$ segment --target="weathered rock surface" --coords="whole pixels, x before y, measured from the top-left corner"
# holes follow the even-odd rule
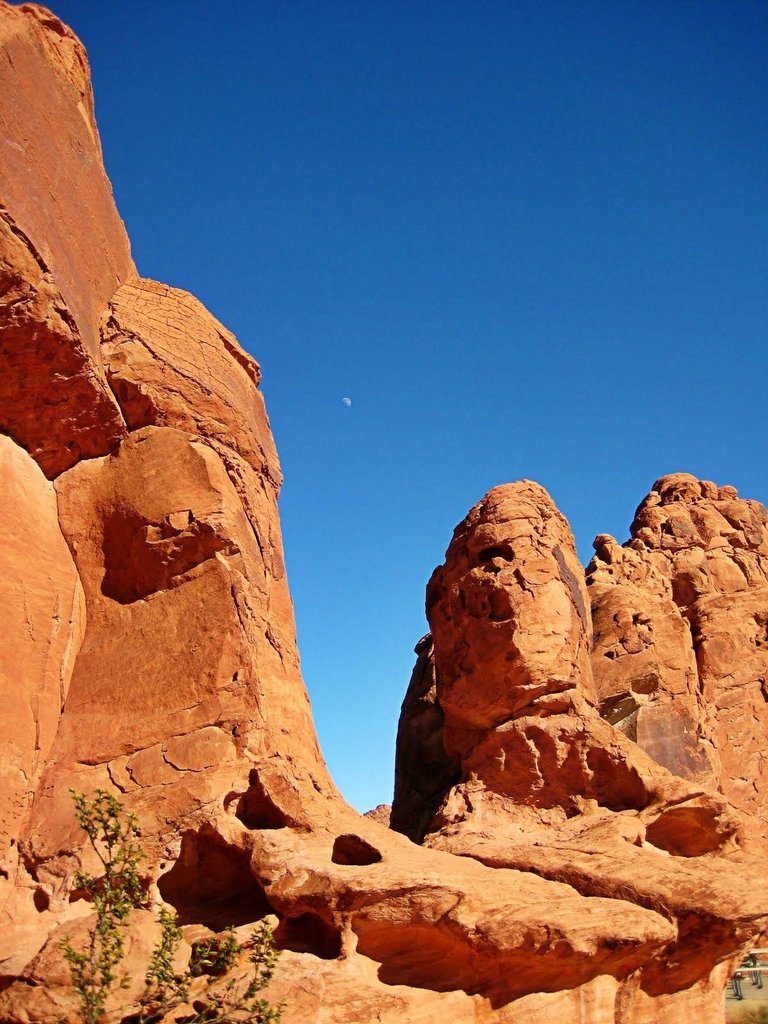
[[[0,616],[7,641],[0,648],[0,678],[4,740],[3,757],[0,766],[0,843],[0,857],[15,860],[16,852],[10,846],[10,840],[26,822],[33,793],[48,760],[56,734],[60,711],[67,698],[74,656],[81,642],[85,621],[83,593],[77,571],[59,527],[54,489],[33,460],[8,437],[0,435],[0,488],[6,500],[0,501],[0,530],[4,539],[4,570],[0,578]]]
[[[394,797],[390,817],[391,827],[407,836],[416,843],[421,841],[448,789],[460,779],[460,771],[457,764],[447,755],[444,742],[444,714],[437,697],[434,662],[434,647],[431,635],[427,634],[416,646],[417,661],[402,705],[396,749]]]
[[[216,806],[221,814],[307,825],[315,799],[320,817],[333,790],[316,742],[306,691],[301,680],[276,507],[280,471],[260,393],[258,365],[191,295],[138,279],[102,164],[84,51],[69,29],[41,7],[0,8],[0,165],[5,232],[0,243],[0,336],[5,370],[0,388],[3,484],[0,503],[7,532],[2,596],[9,636],[0,665],[9,726],[3,734],[2,892],[0,959],[6,976],[21,970],[55,926],[78,912],[68,897],[82,839],[74,828],[68,786],[117,788],[140,813],[156,875],[163,851]]]
[[[0,429],[12,437],[36,459],[47,476],[53,477],[82,458],[108,453],[125,433],[125,423],[104,377],[99,342],[99,319],[118,285],[135,274],[125,230],[115,208],[110,185],[103,168],[86,55],[75,35],[41,7],[26,4],[19,8],[3,3],[0,21],[0,165],[0,292],[3,308],[0,324],[0,355],[4,364],[0,385]]]
[[[601,536],[587,591],[569,529],[542,487],[524,481],[491,490],[456,529],[443,565],[435,571],[426,592],[434,655],[425,639],[401,717],[393,825],[428,845],[499,868],[516,868],[571,885],[583,895],[605,897],[655,910],[676,926],[676,938],[622,986],[620,998],[631,1019],[642,1019],[644,1000],[665,997],[669,1019],[686,1019],[693,986],[711,995],[704,1020],[721,1019],[722,994],[711,981],[731,954],[765,927],[768,891],[762,879],[762,857],[750,859],[744,818],[714,787],[715,744],[700,745],[684,728],[703,719],[690,631],[674,601],[662,567]],[[621,732],[600,716],[616,717],[617,698],[646,700],[661,690],[670,720],[663,742],[640,743],[641,729]],[[428,750],[434,766],[428,778],[443,780],[426,793],[419,792],[418,765]],[[592,652],[591,593],[602,628]],[[758,881],[749,894],[744,891],[744,871]],[[596,685],[592,664],[608,665]],[[761,507],[750,506],[758,522]]]
[[[676,774],[714,784],[743,815],[762,844],[768,836],[768,757],[764,748],[768,725],[768,511],[758,502],[740,499],[734,487],[720,487],[682,473],[660,478],[637,510],[628,544],[621,548],[607,534],[596,538],[596,553],[587,573],[595,628],[594,672],[604,713],[652,756]]]
[[[611,537],[603,534],[594,541],[597,552],[588,577],[594,627],[593,666],[602,715],[633,739],[657,761],[679,777],[715,781],[714,749],[704,741],[699,724],[707,709],[700,698],[697,672],[690,627],[673,600],[670,581],[632,549],[620,547]]]
[[[8,642],[0,656],[0,685],[7,717],[0,754],[0,1020],[13,1024],[56,1022],[75,1005],[59,943],[63,934],[82,938],[93,924],[89,906],[74,890],[74,871],[96,866],[75,823],[68,788],[114,790],[141,821],[149,892],[174,906],[188,934],[277,916],[276,938],[285,953],[270,995],[287,1001],[285,1024],[406,1021],[504,1024],[718,1022],[729,958],[766,925],[768,898],[759,871],[748,893],[738,889],[739,872],[752,870],[742,828],[761,814],[761,754],[751,721],[764,654],[765,521],[760,507],[687,478],[664,478],[639,513],[629,549],[602,542],[586,588],[567,524],[540,487],[526,482],[492,491],[461,525],[428,590],[432,639],[424,638],[401,721],[393,822],[423,847],[386,828],[386,811],[361,817],[343,802],[325,771],[300,670],[276,509],[281,474],[261,396],[259,366],[191,295],[138,277],[102,166],[84,52],[71,32],[42,7],[0,5],[0,344],[6,369],[0,389],[0,519],[6,539],[0,598]],[[129,964],[136,975],[156,932],[148,914],[138,913],[130,927]],[[724,783],[731,729],[743,728],[741,774]],[[594,655],[590,595],[600,623]]]

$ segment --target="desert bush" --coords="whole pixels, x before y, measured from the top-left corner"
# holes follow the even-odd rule
[[[283,1006],[275,1007],[259,995],[272,979],[279,954],[267,923],[261,921],[243,945],[231,928],[220,935],[195,945],[185,971],[177,972],[175,965],[182,935],[174,909],[162,905],[157,913],[161,934],[148,962],[138,1009],[121,1013],[121,1019],[132,1024],[155,1024],[179,1006],[190,1003],[190,1012],[184,1015],[185,1024],[280,1024]],[[103,873],[97,876],[77,872],[74,887],[93,903],[96,919],[84,949],[75,949],[67,937],[62,944],[62,952],[68,963],[73,986],[79,1000],[82,1024],[103,1024],[108,996],[117,987],[125,987],[129,978],[119,969],[124,957],[129,915],[133,909],[147,908],[149,900],[139,867],[145,856],[140,845],[137,819],[110,793],[99,789],[92,798],[72,790],[76,817],[101,862]],[[247,977],[229,975],[244,951],[249,953],[250,970]]]
[[[142,853],[137,841],[137,821],[133,815],[122,813],[122,807],[115,797],[102,790],[98,790],[91,801],[83,794],[73,792],[76,817],[103,866],[103,875],[93,876],[78,871],[75,877],[75,887],[93,904],[96,915],[96,926],[91,930],[86,950],[76,950],[66,938],[61,949],[69,965],[73,986],[78,996],[84,1024],[99,1024],[103,1017],[107,998],[119,979],[118,966],[123,961],[127,919],[131,910],[146,906],[147,899],[139,872]]]

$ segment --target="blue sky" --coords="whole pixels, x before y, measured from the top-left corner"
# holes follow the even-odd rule
[[[634,509],[658,476],[681,469],[737,487],[744,496],[768,500],[766,371],[768,294],[768,6],[755,0],[537,2],[358,0],[100,3],[64,0],[52,6],[84,40],[91,60],[105,160],[141,273],[193,291],[263,365],[264,390],[285,476],[281,515],[302,659],[323,750],[341,790],[361,811],[391,798],[396,721],[413,663],[412,646],[426,630],[423,590],[459,519],[493,485],[527,476],[545,485],[570,521],[585,562],[598,531],[625,538]]]

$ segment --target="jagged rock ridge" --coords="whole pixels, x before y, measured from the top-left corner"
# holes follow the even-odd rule
[[[603,540],[586,589],[567,525],[541,489],[526,483],[493,491],[462,524],[428,591],[433,641],[425,639],[401,727],[401,775],[393,815],[398,827],[428,838],[422,847],[347,807],[332,784],[318,747],[299,664],[276,505],[281,478],[254,360],[192,296],[138,276],[102,165],[85,54],[73,33],[40,6],[0,6],[0,347],[6,371],[0,379],[0,515],[6,540],[0,595],[7,637],[0,663],[6,722],[0,771],[0,949],[3,1022],[57,1021],[73,1004],[59,949],[62,934],[87,929],[91,907],[72,893],[74,872],[90,858],[74,822],[68,789],[112,788],[141,819],[151,893],[173,904],[186,928],[242,926],[272,912],[283,954],[274,997],[287,999],[286,1024],[418,1021],[631,1023],[721,1020],[721,988],[729,956],[764,927],[768,901],[761,880],[736,899],[736,873],[750,868],[749,839],[761,851],[761,803],[737,783],[761,778],[753,745],[725,800],[712,786],[726,769],[723,737],[752,699],[728,673],[728,642],[735,629],[755,667],[762,663],[761,607],[753,606],[765,549],[758,505],[732,507],[690,519],[707,553],[662,499],[642,514],[624,557]],[[633,620],[631,587],[641,587],[664,651],[647,650],[648,623]],[[131,949],[145,948],[153,930],[148,915],[135,916]],[[615,654],[596,670],[589,593],[595,593],[598,646]],[[704,744],[686,746],[678,723],[688,714]],[[683,642],[693,622],[702,656],[696,669]],[[747,613],[733,628],[723,616],[735,603]],[[695,681],[697,672],[711,686],[717,711]]]

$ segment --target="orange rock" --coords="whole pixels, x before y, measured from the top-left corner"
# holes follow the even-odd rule
[[[719,762],[704,729],[707,712],[700,699],[695,656],[689,624],[673,601],[671,582],[637,551],[619,546],[613,538],[602,535],[595,540],[596,553],[587,575],[594,627],[593,666],[601,714],[675,775],[715,783]]]
[[[281,473],[259,385],[261,371],[255,360],[241,348],[235,337],[190,294],[148,280],[139,280],[122,286],[112,297],[102,331],[102,351],[108,379],[131,431],[149,425],[178,427],[234,450],[277,492],[281,482]]]
[[[0,695],[3,711],[2,754],[0,765],[0,922],[5,929],[12,919],[16,926],[14,943],[9,949],[12,970],[22,968],[36,948],[36,934],[50,898],[44,886],[28,874],[19,855],[18,839],[26,829],[32,801],[51,754],[59,721],[60,710],[67,697],[75,658],[85,627],[85,609],[82,588],[70,553],[58,527],[55,492],[31,457],[8,438],[0,435],[0,528],[3,538],[3,571],[0,575],[0,620],[3,624],[4,642],[0,648]]]
[[[599,537],[588,575],[595,629],[594,669],[604,715],[620,726],[658,761],[677,774],[710,782],[726,795],[761,841],[768,839],[768,773],[763,750],[768,721],[765,681],[768,677],[768,511],[758,502],[740,499],[734,487],[721,487],[680,472],[658,480],[637,511],[628,544],[621,548],[611,538]]]
[[[0,386],[0,428],[27,449],[51,478],[81,458],[110,452],[126,430],[122,417],[103,374],[99,344],[99,318],[117,286],[135,273],[125,230],[114,206],[111,188],[103,169],[86,56],[74,34],[46,10],[31,4],[17,7],[3,3],[0,21],[0,115],[5,143],[0,149],[0,292],[3,314],[0,318],[0,348],[4,369]]]
[[[496,487],[473,509],[455,531],[444,565],[436,570],[427,588],[427,612],[434,640],[440,704],[445,715],[445,744],[449,754],[461,755],[481,734],[543,700],[552,711],[567,707],[574,692],[594,701],[594,688],[589,657],[589,607],[583,577],[568,525],[539,484],[523,481],[512,487]]]
[[[4,190],[0,232],[0,342],[9,369],[0,389],[4,564],[0,597],[14,642],[0,661],[8,727],[1,736],[0,1021],[15,1024],[75,1019],[75,1000],[58,944],[64,931],[85,940],[93,915],[74,887],[75,871],[100,869],[76,824],[68,789],[110,788],[140,817],[150,898],[174,905],[187,935],[273,917],[284,956],[269,995],[287,1001],[285,1024],[454,1020],[458,1024],[542,1024],[565,1019],[585,1024],[720,1021],[726,963],[766,923],[768,900],[760,872],[742,849],[742,823],[729,803],[705,784],[727,770],[743,817],[761,813],[757,732],[748,719],[764,654],[765,522],[759,506],[685,476],[663,479],[641,509],[629,548],[602,541],[587,589],[567,524],[540,486],[528,482],[492,490],[460,526],[427,594],[433,638],[424,638],[401,720],[393,821],[423,847],[385,828],[386,810],[360,817],[337,794],[320,754],[300,669],[276,509],[280,473],[254,361],[192,295],[137,278],[101,162],[84,53],[75,37],[43,8],[0,6],[0,116],[8,131],[0,165]],[[136,979],[158,931],[144,911],[131,919],[128,967]],[[727,768],[726,738],[743,728],[740,775]],[[601,623],[593,659],[590,592]],[[624,691],[638,706],[623,718],[618,712]],[[684,728],[710,744],[703,759]],[[114,1016],[136,988],[115,995]]]
[[[0,435],[0,527],[4,541],[5,570],[0,578],[0,596],[4,634],[13,641],[0,648],[3,718],[7,746],[0,770],[4,799],[0,807],[0,843],[7,848],[7,837],[15,833],[26,815],[28,805],[53,744],[61,706],[67,698],[73,661],[84,630],[84,606],[82,590],[70,552],[59,530],[54,489],[28,455],[8,438]]]
[[[690,1012],[689,991],[697,987],[708,1021],[722,1019],[721,964],[765,927],[768,898],[758,860],[744,861],[742,823],[721,795],[669,773],[713,781],[711,765],[692,738],[680,743],[681,705],[698,726],[695,664],[687,625],[674,603],[661,566],[600,537],[589,581],[602,624],[593,658],[610,666],[611,674],[602,669],[597,688],[604,712],[616,713],[620,685],[635,702],[635,730],[618,731],[602,718],[590,699],[595,691],[588,654],[592,644],[590,611],[570,532],[544,490],[526,481],[492,490],[457,527],[444,564],[433,573],[426,595],[434,643],[434,670],[423,663],[403,707],[398,737],[401,790],[396,792],[391,820],[417,839],[426,826],[426,844],[500,869],[515,868],[570,885],[585,896],[618,899],[622,918],[628,904],[657,909],[676,926],[676,937],[620,989],[626,1019],[644,1019],[646,999],[665,999],[670,1013]],[[450,764],[461,776],[455,785],[442,784],[442,803],[434,814],[434,792],[421,803],[416,771],[424,749],[424,700],[429,711],[429,750],[443,750],[444,781]],[[672,720],[659,739],[648,736],[637,708],[644,699],[651,711],[665,710]],[[743,884],[744,870],[757,880],[746,894]]]

